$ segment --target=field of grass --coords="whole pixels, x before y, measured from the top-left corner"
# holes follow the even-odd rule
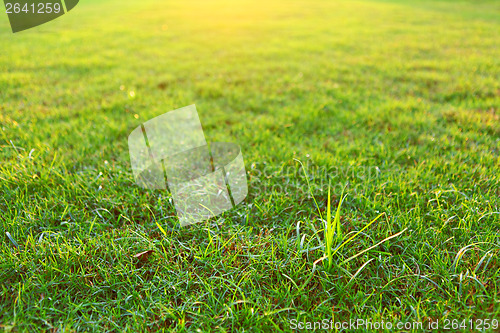
[[[0,13],[0,331],[48,330],[53,332],[92,331],[289,331],[308,322],[366,319],[375,322],[439,324],[442,331],[446,320],[473,320],[474,325],[500,317],[500,3],[496,1],[376,1],[278,0],[152,1],[85,0],[65,16],[36,28],[12,35],[6,14]],[[249,196],[240,206],[206,222],[180,229],[176,224],[175,210],[168,192],[143,190],[133,183],[126,137],[139,124],[165,112],[195,103],[208,141],[236,142],[241,146],[248,172]],[[337,208],[343,187],[348,183],[340,212],[341,240],[348,240],[383,212],[382,216],[334,254],[331,268],[323,258],[325,252],[324,223],[320,218],[312,193],[325,220],[330,181],[332,190],[332,211]],[[148,250],[153,251],[139,259],[133,255]]]

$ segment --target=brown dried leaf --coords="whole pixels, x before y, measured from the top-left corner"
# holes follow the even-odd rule
[[[148,250],[143,252],[135,254],[133,257],[138,259],[142,261],[147,260],[150,255],[155,251],[153,250]]]

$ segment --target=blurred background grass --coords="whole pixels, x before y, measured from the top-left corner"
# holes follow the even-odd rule
[[[291,157],[292,151],[300,148],[313,152],[318,144],[330,140],[336,149],[327,150],[329,154],[356,157],[370,147],[381,149],[372,139],[389,127],[404,126],[407,130],[389,133],[390,138],[399,135],[398,140],[381,138],[382,144],[391,150],[404,148],[406,134],[420,136],[419,123],[431,137],[437,127],[449,132],[454,129],[439,125],[445,111],[457,114],[464,124],[499,135],[496,114],[487,113],[498,103],[498,2],[436,2],[418,1],[411,4],[394,1],[318,1],[310,2],[191,1],[160,4],[154,1],[144,1],[139,4],[125,1],[83,1],[75,12],[32,30],[16,34],[10,33],[6,16],[2,19],[0,94],[5,138],[13,139],[20,146],[47,145],[53,148],[65,147],[62,153],[72,160],[95,158],[98,152],[128,160],[124,137],[139,122],[180,106],[196,103],[209,138],[236,140],[246,147],[253,142],[265,147],[255,155],[281,159]],[[355,135],[340,135],[351,128]],[[218,128],[221,121],[231,125]],[[363,131],[364,126],[378,131]],[[289,122],[295,125],[284,129]]]

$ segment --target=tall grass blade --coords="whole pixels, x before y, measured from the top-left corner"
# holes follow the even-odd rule
[[[333,263],[333,259],[331,254],[331,250],[333,241],[333,233],[334,227],[331,223],[331,200],[330,191],[331,187],[329,182],[328,190],[327,209],[327,219],[325,228],[326,230],[326,247],[328,259],[328,266],[330,269]]]
[[[312,197],[319,214],[321,220],[323,220],[323,218],[321,212],[321,211],[317,202],[314,195],[313,195],[312,191],[306,170],[303,164],[300,160],[296,159],[293,159],[296,161],[301,165],[305,176],[308,187],[309,193],[310,193]]]
[[[340,222],[340,211],[344,198],[345,200],[344,194],[345,186],[342,191],[341,195],[337,209],[335,216],[334,225],[336,225],[337,233],[336,237],[338,241],[339,240],[342,239],[342,234]]]

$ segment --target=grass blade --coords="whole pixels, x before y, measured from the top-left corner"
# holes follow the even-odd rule
[[[328,261],[328,266],[330,269],[333,263],[333,257],[332,259],[331,249],[333,241],[333,233],[334,227],[331,223],[331,205],[330,186],[330,182],[328,188],[327,210],[326,232],[326,246]]]
[[[387,241],[400,235],[405,232],[408,228],[405,228],[405,229],[395,234],[388,237],[374,245],[368,248],[345,260],[341,263],[341,265],[348,262],[353,259],[354,259],[364,253],[374,248]]]
[[[9,232],[6,232],[6,234],[9,239],[16,248],[17,249],[19,250],[19,246],[18,244],[13,238]]]
[[[376,221],[383,215],[386,213],[381,213],[373,220],[360,230],[354,235],[346,241],[342,243],[339,247],[336,248],[332,254],[332,256],[336,253],[344,246],[366,229]]]

